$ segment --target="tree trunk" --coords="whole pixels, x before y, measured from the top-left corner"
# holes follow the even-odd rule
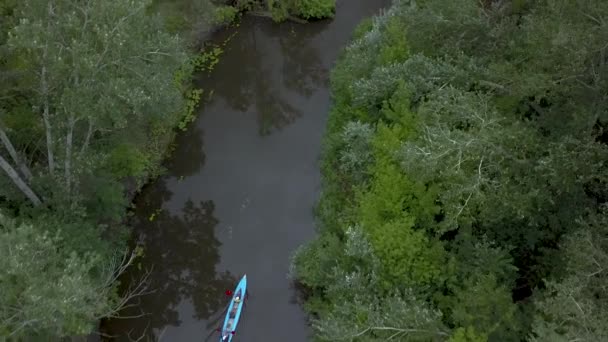
[[[71,170],[72,150],[73,136],[73,132],[74,126],[76,121],[73,114],[70,116],[68,130],[66,138],[65,162],[65,175],[66,185],[68,196],[71,192],[72,178]]]
[[[51,175],[54,175],[55,163],[54,164],[53,145],[52,132],[50,120],[49,97],[49,91],[48,86],[46,65],[48,52],[48,41],[44,47],[42,59],[41,82],[41,95],[43,98],[43,117],[46,134],[47,154],[49,171]],[[50,22],[53,15],[52,3],[49,3],[48,8],[48,14],[49,16],[47,24],[47,29],[50,29]]]
[[[4,170],[5,172],[13,182],[35,206],[39,206],[42,202],[39,198],[33,191],[23,180],[10,164],[0,155],[0,168]]]
[[[87,149],[90,142],[90,139],[92,135],[93,131],[93,122],[91,117],[89,117],[88,120],[88,128],[84,143],[83,144],[79,153],[79,157],[82,157]]]
[[[2,122],[0,120],[0,139],[14,162],[19,168],[22,174],[28,181],[32,179],[32,174],[28,167],[22,162],[4,129]]]

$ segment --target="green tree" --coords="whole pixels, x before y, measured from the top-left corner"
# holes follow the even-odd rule
[[[0,288],[0,336],[20,339],[35,336],[46,338],[86,334],[93,328],[92,324],[102,317],[115,314],[129,297],[142,294],[146,288],[142,285],[123,299],[114,296],[115,280],[133,259],[116,259],[106,264],[98,253],[79,253],[70,249],[60,236],[57,227],[34,226],[28,223],[19,223],[0,214]]]
[[[41,116],[45,133],[46,166],[41,174],[50,176],[51,184],[64,189],[69,198],[72,194],[74,186],[78,186],[78,175],[91,169],[91,165],[104,163],[100,149],[108,139],[140,141],[146,137],[124,134],[128,128],[140,125],[147,126],[154,120],[175,121],[175,115],[183,104],[181,95],[172,80],[176,66],[185,61],[186,54],[179,39],[162,32],[158,16],[143,16],[147,1],[128,2],[121,1],[75,4],[71,1],[59,0],[48,2],[32,0],[21,4],[20,10],[21,22],[10,32],[9,47],[17,54],[28,57],[23,72],[31,72],[31,104]],[[17,183],[17,177],[10,177]]]
[[[338,264],[339,266],[329,270],[327,274],[331,279],[326,282],[326,295],[334,300],[334,304],[324,311],[319,312],[319,318],[313,321],[313,326],[318,333],[319,339],[323,341],[383,341],[387,339],[404,339],[418,341],[439,340],[448,335],[448,330],[441,322],[441,312],[432,309],[409,288],[386,295],[379,295],[378,289],[381,281],[381,260],[374,255],[374,248],[368,239],[368,235],[358,226],[347,228],[343,251],[343,255]],[[306,262],[301,259],[295,262]]]
[[[608,290],[606,289],[608,260],[608,208],[605,204],[599,213],[594,213],[585,220],[580,222],[580,230],[570,235],[563,243],[565,266],[565,277],[561,279],[552,279],[548,280],[546,289],[540,291],[539,296],[535,303],[537,312],[530,341],[570,341],[574,340],[589,341],[599,341],[608,339],[608,327],[604,319],[608,314]]]
[[[117,222],[124,218],[126,205],[124,180],[131,178],[144,179],[162,156],[158,147],[159,141],[165,141],[179,120],[184,104],[180,86],[174,80],[175,71],[186,61],[187,53],[182,40],[166,32],[158,15],[145,13],[150,2],[116,0],[101,2],[50,1],[28,0],[11,5],[8,15],[14,25],[1,41],[0,76],[9,80],[10,89],[3,88],[0,96],[0,205],[9,207],[12,214],[19,214],[18,222],[3,218],[0,224],[3,270],[0,274],[0,337],[61,337],[88,333],[99,318],[113,315],[133,297],[145,292],[144,283],[137,285],[119,298],[116,293],[117,278],[134,259],[135,255],[121,253],[127,234]]]

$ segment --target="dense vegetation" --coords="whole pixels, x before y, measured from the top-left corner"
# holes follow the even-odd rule
[[[101,318],[115,316],[128,300],[146,292],[145,283],[136,284],[119,295],[117,291],[119,275],[134,261],[140,249],[126,253],[130,232],[124,224],[130,199],[144,183],[162,172],[161,163],[176,132],[194,119],[194,110],[204,90],[192,88],[191,75],[198,70],[210,70],[217,62],[222,49],[217,46],[198,54],[199,40],[217,26],[234,21],[241,11],[273,7],[273,1],[113,0],[97,1],[55,0],[0,0],[0,192],[0,339],[28,340],[38,337],[47,340],[90,333]],[[296,0],[282,3],[280,21],[291,15],[306,19],[327,17],[333,14],[335,0]]]
[[[161,17],[155,13],[144,14],[150,2],[117,0],[84,2],[65,0],[32,0],[24,1],[2,0],[0,4],[1,26],[0,39],[0,75],[3,85],[0,96],[0,260],[0,336],[19,338],[38,336],[48,339],[53,337],[85,334],[91,331],[96,321],[105,316],[114,315],[124,302],[115,293],[116,277],[132,259],[125,251],[129,232],[122,225],[129,202],[128,192],[132,193],[148,179],[160,172],[160,162],[187,107],[183,92],[189,84],[185,76],[179,84],[174,80],[177,71],[190,58],[184,40],[166,32]]]
[[[316,339],[327,341],[443,340],[456,341],[608,341],[608,289],[607,161],[608,87],[608,2],[592,0],[490,1],[466,0],[395,1],[390,10],[361,24],[332,74],[333,107],[330,114],[323,158],[324,190],[318,207],[319,237],[295,253],[293,275],[310,290],[306,308],[312,313]]]
[[[233,6],[239,10],[244,10],[265,11],[277,22],[283,21],[293,16],[305,19],[320,19],[333,17],[335,10],[335,4],[336,0],[233,0]]]

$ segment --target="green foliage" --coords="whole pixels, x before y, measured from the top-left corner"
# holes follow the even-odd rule
[[[200,38],[200,34],[211,30],[214,26],[219,24],[218,19],[229,19],[231,10],[222,6],[218,6],[211,0],[151,0],[147,12],[162,15],[165,30],[173,34],[179,34],[184,38],[193,43]]]
[[[405,61],[409,55],[409,50],[406,43],[406,32],[407,28],[404,22],[401,21],[399,17],[394,16],[389,19],[386,25],[382,39],[381,48],[378,55],[379,65],[389,65],[395,63],[400,63]]]
[[[191,62],[194,68],[194,71],[205,71],[209,72],[212,71],[219,61],[219,58],[223,52],[223,49],[219,46],[215,46],[209,50],[205,51],[193,58]]]
[[[174,76],[174,81],[177,86],[181,88],[184,93],[185,103],[185,107],[175,127],[183,131],[187,130],[187,125],[196,119],[196,109],[200,104],[203,92],[203,89],[191,89],[192,79],[195,72],[211,72],[218,63],[223,50],[220,46],[213,46],[213,47],[191,58],[177,70]]]
[[[241,11],[248,11],[254,9],[256,5],[257,1],[258,0],[236,0],[235,5],[236,8]]]
[[[579,230],[567,237],[563,243],[565,266],[564,272],[565,276],[561,279],[552,278],[548,280],[546,289],[540,292],[535,304],[538,313],[533,326],[532,341],[569,341],[574,340],[599,341],[608,339],[608,327],[604,319],[608,313],[608,291],[606,287],[608,276],[606,269],[608,262],[608,207],[604,204],[598,213],[593,213],[584,220],[579,221]]]
[[[342,136],[344,147],[340,152],[340,169],[346,174],[350,175],[354,183],[360,184],[366,180],[369,166],[373,161],[373,156],[371,150],[371,142],[373,131],[369,124],[365,124],[358,122],[351,122],[345,126]]]
[[[180,66],[175,72],[173,76],[173,81],[174,85],[182,90],[182,92],[186,92],[191,89],[193,73],[206,71],[210,73],[218,62],[219,64],[219,58],[223,52],[223,49],[219,46],[213,46],[212,48],[204,51],[191,57],[182,64]]]
[[[107,163],[109,170],[116,178],[133,177],[140,177],[145,171],[147,163],[145,155],[138,149],[135,146],[127,144],[122,144],[113,148],[108,158]]]
[[[330,18],[334,16],[335,8],[335,0],[263,0],[262,3],[264,3],[273,20],[276,22],[281,22],[287,19],[291,16],[302,18],[307,20],[312,19],[317,19]],[[255,1],[244,1],[243,7],[246,9],[251,9],[256,8]]]
[[[606,328],[600,317],[606,317],[605,269],[604,221],[600,205],[608,199],[606,157],[607,99],[601,91],[606,88],[605,41],[608,25],[600,19],[608,14],[608,4],[595,1],[511,1],[427,0],[418,2],[396,1],[387,11],[361,24],[331,74],[332,103],[323,150],[323,192],[316,211],[320,221],[320,236],[313,246],[325,246],[323,260],[334,258],[336,263],[294,259],[295,275],[302,266],[309,275],[316,274],[313,312],[320,317],[314,328],[319,340],[373,341],[386,339],[472,341],[518,341],[528,338],[539,341],[606,340]],[[385,322],[368,324],[370,318],[381,312],[388,318],[396,314],[390,303],[396,301],[390,291],[413,295],[441,315],[432,321],[455,329],[420,329],[424,336],[404,335],[427,316],[419,311],[403,316],[400,328]],[[359,227],[370,249],[366,256],[349,259],[347,249],[352,227]]]
[[[415,203],[414,195],[416,191],[414,186],[399,170],[396,166],[385,165],[377,167],[369,192],[362,195],[360,201],[361,224],[370,233],[370,239],[379,258],[382,262],[386,281],[384,285],[387,289],[399,284],[414,285],[428,285],[441,275],[443,262],[442,247],[428,239],[423,232],[414,230],[415,217],[414,213],[420,209],[416,207],[409,208],[402,206],[406,203]]]
[[[447,335],[447,330],[440,322],[441,313],[431,309],[410,289],[391,294],[380,301],[376,296],[379,283],[380,263],[374,254],[374,250],[366,234],[358,225],[345,230],[345,241],[341,243],[333,237],[322,236],[310,246],[319,246],[324,243],[324,252],[311,258],[312,254],[296,252],[295,264],[303,267],[297,267],[292,275],[300,279],[310,279],[299,270],[308,270],[316,273],[318,269],[314,265],[320,263],[323,267],[317,278],[326,285],[322,292],[315,290],[306,307],[316,314],[312,325],[318,333],[317,338],[322,341],[350,340],[381,341],[391,336],[418,340]],[[331,304],[321,300],[325,296],[332,299]],[[320,282],[315,282],[314,286],[318,286]],[[416,322],[411,319],[417,317]]]
[[[99,262],[99,256],[91,253],[79,254],[65,250],[66,245],[57,234],[49,234],[44,227],[36,227],[26,223],[19,224],[0,215],[0,285],[2,289],[0,295],[0,333],[3,337],[9,335],[21,339],[36,336],[48,338],[61,336],[85,334],[91,330],[91,323],[100,316],[110,312],[112,304],[104,286],[104,278],[112,274],[104,274],[104,270],[97,269]]]
[[[239,13],[239,11],[236,7],[230,6],[217,6],[215,10],[213,22],[219,24],[230,24],[236,20]]]
[[[352,39],[354,40],[358,40],[362,38],[362,37],[373,29],[373,21],[371,17],[367,17],[369,18],[364,18],[355,28],[352,35]]]
[[[210,2],[202,1],[191,2],[196,8],[172,1],[122,1],[84,2],[75,7],[72,0],[43,1],[31,0],[19,2],[0,0],[0,78],[6,86],[0,93],[0,119],[9,139],[32,176],[28,178],[21,167],[17,168],[22,179],[44,201],[43,205],[33,208],[24,202],[10,178],[1,170],[2,204],[20,215],[18,222],[0,218],[0,266],[4,269],[0,273],[0,340],[9,336],[18,340],[45,339],[88,334],[100,318],[114,313],[118,306],[115,279],[118,264],[114,258],[121,255],[130,231],[121,228],[129,201],[125,194],[161,171],[160,163],[185,110],[190,120],[200,93],[191,89],[191,74],[199,70],[212,70],[221,51],[215,49],[189,63],[185,40],[167,32],[164,26],[173,19],[181,20],[176,11],[193,8],[185,22],[191,32],[202,29],[211,22],[194,15],[214,13]],[[3,142],[0,151],[4,159],[14,162]],[[176,73],[178,66],[188,64]],[[230,9],[223,9],[225,17]]]
[[[459,288],[454,292],[453,302],[449,305],[451,309],[450,315],[452,320],[456,326],[472,327],[478,332],[491,338],[489,339],[498,341],[517,340],[518,324],[515,319],[517,308],[513,302],[508,288],[497,283],[497,280],[494,275],[488,274],[466,279]]]
[[[293,270],[292,276],[296,277],[305,285],[313,289],[321,287],[326,284],[331,283],[331,277],[335,264],[341,257],[339,252],[343,246],[335,235],[325,235],[314,240],[309,245],[301,247],[294,255],[294,263],[299,266],[297,270]]]
[[[128,201],[125,197],[125,190],[123,185],[109,177],[105,177],[99,174],[95,177],[91,177],[85,178],[87,184],[84,192],[87,196],[82,199],[82,204],[87,210],[90,215],[95,218],[107,220],[117,221],[123,218],[125,214],[125,209],[128,205]]]
[[[196,118],[195,111],[200,101],[203,90],[201,89],[192,89],[187,93],[186,97],[187,101],[186,104],[186,108],[181,120],[178,122],[177,126],[180,130],[185,131],[189,123],[193,122]]]
[[[286,20],[289,16],[289,5],[286,1],[274,0],[267,0],[267,5],[272,18],[276,22],[280,22]]]
[[[317,19],[328,18],[333,17],[335,10],[336,0],[293,0],[293,5],[294,11],[297,15],[302,17],[306,19]]]
[[[14,12],[17,6],[18,2],[17,0],[0,0],[0,46],[4,45],[7,37],[7,32],[14,26],[17,21],[16,16],[14,16]]]
[[[488,340],[487,335],[477,333],[473,327],[469,327],[463,328],[462,327],[455,330],[450,338],[447,342],[485,342]]]

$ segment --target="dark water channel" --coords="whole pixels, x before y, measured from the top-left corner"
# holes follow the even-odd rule
[[[105,332],[120,341],[135,340],[143,335],[142,341],[218,341],[218,334],[213,331],[219,326],[228,301],[223,291],[233,288],[243,274],[247,273],[250,294],[234,340],[252,342],[309,341],[310,333],[305,316],[297,300],[296,292],[287,276],[292,253],[299,245],[314,237],[314,227],[312,209],[319,192],[318,156],[330,101],[328,86],[329,72],[342,47],[346,45],[353,29],[362,18],[374,14],[389,0],[344,0],[338,2],[337,17],[332,21],[302,25],[289,23],[278,25],[265,18],[246,18],[239,27],[220,33],[213,39],[220,42],[235,32],[212,75],[199,77],[201,88],[215,92],[188,131],[178,137],[176,150],[168,164],[168,174],[145,188],[136,200],[134,224],[145,250],[141,263],[142,269],[152,269],[149,280],[154,293],[143,297],[138,305],[121,313],[135,316],[145,311],[145,317],[118,319],[103,323]],[[131,276],[137,278],[142,274],[134,267]]]

